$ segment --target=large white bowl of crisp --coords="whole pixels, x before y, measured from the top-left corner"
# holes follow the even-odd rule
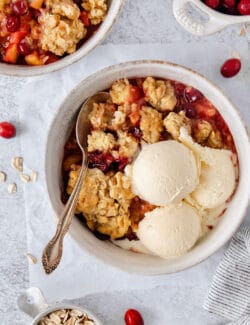
[[[98,72],[79,83],[69,94],[59,108],[50,128],[47,141],[45,173],[49,197],[56,216],[60,215],[77,179],[81,165],[81,156],[73,132],[77,114],[84,101],[89,97],[100,91],[109,91],[110,97],[108,101],[101,103],[94,103],[89,115],[90,131],[88,137],[88,169],[76,209],[76,215],[73,219],[69,232],[81,248],[108,264],[129,272],[148,275],[173,273],[191,267],[207,258],[224,245],[232,236],[242,222],[248,206],[250,194],[249,184],[250,180],[250,145],[246,129],[235,107],[216,85],[195,71],[172,63],[157,61],[135,61],[112,66]]]

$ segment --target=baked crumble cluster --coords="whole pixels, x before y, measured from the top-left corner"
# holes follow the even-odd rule
[[[2,0],[0,3],[0,61],[15,64],[42,65],[57,61],[61,57],[75,52],[79,46],[93,34],[104,20],[108,11],[107,0],[85,0],[77,2],[72,0]]]
[[[114,82],[109,89],[110,99],[103,103],[94,103],[89,118],[92,128],[88,138],[88,159],[89,163],[86,179],[81,191],[76,213],[83,215],[87,225],[91,231],[104,235],[112,239],[124,238],[135,239],[139,221],[144,217],[145,212],[150,211],[156,207],[142,200],[131,191],[130,179],[127,175],[128,171],[125,167],[133,162],[143,145],[171,139],[178,140],[181,127],[185,126],[189,134],[193,137],[194,141],[202,145],[214,148],[235,150],[233,140],[227,125],[213,105],[196,89],[171,80],[164,80],[151,77],[128,80],[122,79]],[[70,195],[76,183],[81,165],[81,155],[74,136],[71,136],[66,145],[63,167],[66,195]]]

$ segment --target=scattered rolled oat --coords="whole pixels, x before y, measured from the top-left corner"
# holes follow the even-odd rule
[[[39,321],[38,325],[95,325],[95,322],[91,319],[85,314],[78,310],[72,309],[61,309],[53,312],[43,317],[41,321]]]
[[[30,177],[32,182],[36,182],[38,178],[38,172],[34,171],[33,171],[31,175],[31,177]]]
[[[37,262],[37,258],[31,254],[29,253],[27,253],[26,256],[29,262],[33,264],[36,264]]]
[[[18,171],[22,172],[23,170],[23,158],[21,157],[13,157],[11,161],[11,164],[12,168],[13,168]]]
[[[9,185],[8,188],[8,192],[11,194],[13,194],[17,192],[17,185],[14,183],[13,183]]]
[[[0,182],[5,182],[7,177],[7,176],[4,172],[0,171]]]
[[[245,36],[247,32],[246,29],[247,28],[242,27],[244,28],[241,28],[240,32],[240,36]]]
[[[22,173],[21,175],[20,173],[20,178],[23,182],[27,183],[30,182],[31,179],[29,175]]]

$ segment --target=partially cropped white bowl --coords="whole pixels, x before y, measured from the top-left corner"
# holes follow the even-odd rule
[[[33,76],[40,75],[53,72],[59,70],[76,62],[85,56],[91,51],[98,45],[100,44],[102,40],[106,37],[117,18],[122,8],[123,0],[108,0],[108,10],[107,15],[104,21],[100,26],[95,34],[90,37],[77,51],[64,57],[53,63],[47,64],[49,65],[36,66],[9,64],[0,62],[0,75],[21,76],[19,77],[29,76]]]
[[[188,268],[204,260],[225,244],[237,229],[242,221],[247,208],[250,195],[250,145],[246,130],[237,111],[229,99],[222,93],[220,89],[207,79],[196,72],[184,67],[175,64],[159,61],[135,61],[112,66],[98,72],[79,83],[66,98],[60,107],[51,125],[47,140],[45,170],[48,193],[56,216],[62,212],[61,191],[62,182],[61,169],[64,145],[69,135],[69,131],[73,124],[78,110],[85,99],[99,91],[106,89],[116,80],[125,77],[129,78],[147,76],[153,76],[172,79],[191,85],[199,89],[218,109],[228,124],[234,138],[238,153],[240,173],[239,183],[236,192],[225,213],[216,228],[190,251],[185,255],[177,258],[165,259],[149,255],[138,254],[118,248],[110,242],[97,239],[78,219],[74,217],[69,233],[82,249],[97,257],[108,264],[129,272],[148,275],[173,273]]]
[[[221,30],[230,25],[245,23],[250,22],[250,15],[243,16],[239,15],[240,16],[231,15],[222,13],[210,8],[200,0],[173,0],[173,12],[176,19],[181,26],[192,34],[202,36],[213,34]],[[207,15],[208,19],[206,22],[200,22],[195,18],[191,15],[187,7],[188,4],[193,4],[196,8],[200,10]]]

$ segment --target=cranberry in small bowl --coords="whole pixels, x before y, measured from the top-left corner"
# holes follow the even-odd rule
[[[32,76],[55,71],[75,62],[84,56],[102,41],[110,29],[119,13],[122,4],[121,0],[116,1],[100,0],[83,0],[81,1],[71,0],[4,0],[0,4],[0,74],[19,76]]]
[[[204,36],[208,35],[213,34],[223,29],[228,26],[236,24],[240,24],[250,22],[250,0],[182,0],[173,0],[173,9],[174,15],[176,19],[184,29],[195,35]],[[192,16],[190,14],[187,7],[191,3],[195,8],[200,10],[209,18],[203,22],[199,22]]]

